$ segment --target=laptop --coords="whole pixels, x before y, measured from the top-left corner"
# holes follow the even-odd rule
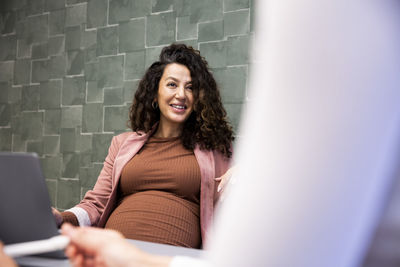
[[[51,210],[51,204],[45,180],[42,173],[38,156],[33,153],[22,153],[0,152],[0,240],[6,245],[6,249],[14,246],[18,243],[29,244],[38,250],[44,243],[48,249],[42,249],[41,252],[52,250],[51,247],[54,242],[42,242],[48,240],[53,240],[60,236],[54,217]],[[38,254],[43,257],[62,258],[66,258],[62,250],[55,251]],[[33,254],[36,252],[23,252],[18,255]],[[30,241],[41,241],[41,243],[35,242]]]

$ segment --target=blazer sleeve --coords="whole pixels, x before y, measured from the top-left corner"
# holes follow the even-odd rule
[[[83,199],[76,207],[82,208],[87,212],[92,225],[96,225],[100,218],[110,197],[113,187],[113,174],[114,162],[119,150],[120,145],[117,137],[113,137],[109,150],[102,169],[99,175],[96,183],[93,189],[88,191],[85,195]]]

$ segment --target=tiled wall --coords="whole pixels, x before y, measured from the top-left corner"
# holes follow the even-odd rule
[[[248,58],[249,41],[253,38],[253,1],[249,0],[0,0],[0,151],[31,151],[39,154],[54,206],[63,209],[73,206],[95,182],[107,152],[112,136],[126,130],[127,113],[135,89],[144,71],[157,57],[162,47],[176,41],[183,42],[199,49],[208,61],[219,83],[225,107],[233,124],[237,129],[241,108],[246,99],[249,56]]]

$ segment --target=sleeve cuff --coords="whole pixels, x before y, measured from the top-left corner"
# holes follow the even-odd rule
[[[189,266],[194,267],[212,267],[211,263],[205,260],[201,259],[184,256],[174,256],[171,261],[169,265],[169,267],[185,267]]]
[[[79,226],[91,226],[91,222],[88,214],[83,208],[77,207],[73,207],[73,208],[66,210],[66,211],[74,213],[79,223]]]

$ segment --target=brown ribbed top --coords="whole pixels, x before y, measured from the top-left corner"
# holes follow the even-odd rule
[[[159,138],[151,137],[143,148],[127,163],[122,172],[119,187],[119,204],[109,217],[105,227],[118,230],[127,238],[197,248],[201,247],[201,239],[199,215],[199,203],[201,175],[198,164],[193,152],[184,148],[179,138]]]

